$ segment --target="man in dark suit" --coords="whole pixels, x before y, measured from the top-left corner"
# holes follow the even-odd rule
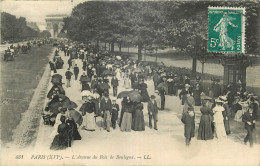
[[[111,81],[111,85],[113,88],[113,95],[114,97],[117,96],[117,90],[118,84],[119,86],[118,80],[115,75],[114,75]]]
[[[253,114],[253,107],[254,107],[253,105],[249,105],[249,107],[248,111],[244,113],[242,120],[245,124],[245,129],[247,130],[247,134],[245,138],[244,139],[244,143],[247,144],[248,139],[250,143],[250,147],[253,147],[253,143],[252,132],[253,131],[256,120],[256,118]]]
[[[149,122],[149,127],[152,128],[152,117],[154,121],[154,129],[157,130],[158,130],[157,126],[158,116],[158,110],[157,103],[155,99],[155,96],[153,95],[152,94],[150,98],[152,99],[148,102],[148,106]]]
[[[112,107],[112,103],[108,93],[104,93],[104,96],[102,100],[101,101],[100,105],[100,109],[103,113],[104,117],[104,128],[108,131],[106,132],[110,132],[111,119]]]

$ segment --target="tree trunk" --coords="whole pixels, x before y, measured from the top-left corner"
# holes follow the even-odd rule
[[[193,58],[192,65],[192,74],[191,78],[194,79],[196,78],[196,72],[197,64],[197,60],[194,56]]]
[[[97,40],[96,45],[98,52],[99,50],[99,40]]]
[[[141,61],[142,59],[142,44],[138,44],[138,61]]]
[[[105,52],[106,50],[106,41],[105,43]]]
[[[128,42],[128,56],[129,54],[129,47],[130,47]]]
[[[202,76],[204,73],[204,63],[202,63]]]
[[[111,52],[114,52],[114,43],[111,43]]]
[[[119,43],[119,51],[121,54],[121,43]]]

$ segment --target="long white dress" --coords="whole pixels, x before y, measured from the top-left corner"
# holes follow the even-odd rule
[[[89,113],[87,111],[83,118],[84,119],[84,123],[83,121],[86,130],[95,130],[96,129],[96,125],[94,117],[95,114],[93,113],[95,112]]]
[[[121,78],[121,71],[118,67],[115,71],[116,73],[116,77],[119,81]]]
[[[222,113],[225,110],[224,107],[218,105],[213,108],[214,115],[215,129],[216,135],[218,139],[225,138],[226,138],[226,133],[225,129],[223,116]]]
[[[126,89],[130,89],[131,87],[131,83],[129,77],[126,75],[124,75],[124,88]]]

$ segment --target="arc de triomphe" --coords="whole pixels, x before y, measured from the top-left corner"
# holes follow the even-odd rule
[[[46,20],[47,25],[46,29],[50,32],[52,37],[54,38],[58,38],[57,37],[60,32],[62,28],[64,23],[63,22],[63,18],[68,16],[64,15],[47,15],[45,20]]]

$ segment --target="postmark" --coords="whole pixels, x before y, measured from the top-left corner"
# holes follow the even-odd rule
[[[208,52],[212,52],[233,53],[245,53],[244,44],[245,46],[245,8],[240,8],[220,7],[209,7],[208,10]]]

